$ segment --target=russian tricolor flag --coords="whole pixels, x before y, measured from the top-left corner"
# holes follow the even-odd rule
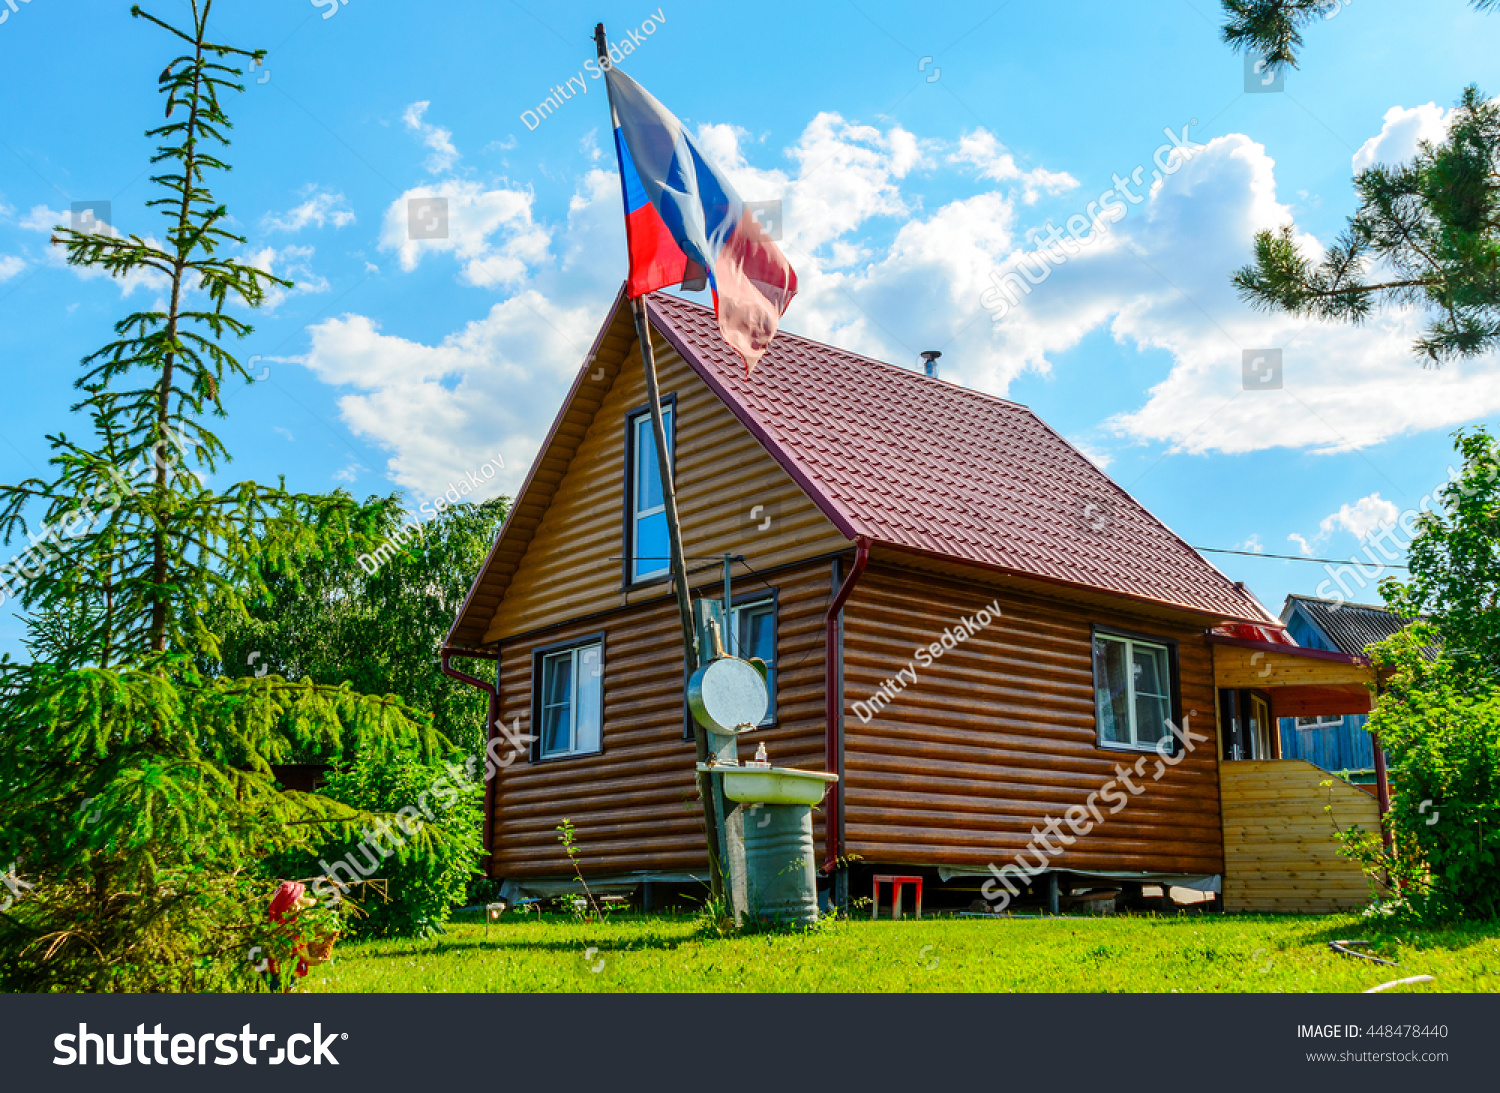
[[[621,171],[630,266],[626,292],[631,299],[676,283],[693,290],[711,285],[720,329],[727,343],[745,359],[748,373],[766,350],[798,286],[793,269],[724,176],[708,160],[678,120],[631,78],[612,66],[607,70],[617,154]]]

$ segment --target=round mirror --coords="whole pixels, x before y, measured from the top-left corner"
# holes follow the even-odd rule
[[[764,719],[769,708],[769,695],[765,679],[750,662],[731,657],[724,657],[714,660],[693,674],[688,691],[689,705],[695,719],[708,730],[725,735],[732,735],[752,729]]]

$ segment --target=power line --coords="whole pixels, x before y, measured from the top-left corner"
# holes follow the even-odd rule
[[[1274,554],[1252,551],[1194,547],[1198,552],[1238,555],[1260,558],[1342,565],[1352,564],[1359,566],[1372,565],[1378,568],[1409,569],[1408,565],[1402,564],[1365,562],[1353,558],[1347,559],[1334,559]]]

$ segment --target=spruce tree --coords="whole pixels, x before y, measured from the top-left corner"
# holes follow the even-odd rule
[[[264,55],[208,40],[211,0],[189,0],[191,21],[184,29],[132,6],[132,14],[174,37],[181,52],[160,72],[165,119],[147,135],[157,140],[154,207],[165,220],[164,240],[58,228],[54,237],[72,265],[101,269],[116,277],[153,276],[164,286],[165,310],[136,311],[115,324],[113,340],[83,361],[76,411],[87,418],[90,440],[50,435],[52,475],[0,488],[0,535],[31,547],[6,582],[30,613],[32,663],[0,662],[0,871],[9,866],[9,891],[0,892],[0,986],[14,990],[138,990],[253,989],[261,984],[252,952],[278,943],[264,920],[273,880],[260,872],[268,855],[306,848],[332,831],[353,838],[377,817],[316,795],[279,791],[271,767],[295,755],[356,747],[430,757],[444,743],[429,722],[394,697],[363,696],[348,686],[271,675],[229,678],[204,669],[219,656],[219,638],[204,621],[209,604],[238,611],[266,593],[267,574],[295,581],[298,561],[317,554],[318,543],[373,535],[370,512],[343,495],[309,495],[244,481],[221,489],[210,484],[230,460],[209,422],[223,415],[223,383],[251,377],[228,347],[252,328],[229,309],[254,309],[280,280],[231,256],[244,243],[208,186],[229,143],[224,96],[240,90],[241,66]]]

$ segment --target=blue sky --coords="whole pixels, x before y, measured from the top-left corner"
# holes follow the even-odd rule
[[[761,4],[741,13],[707,4],[217,0],[213,23],[220,39],[271,51],[265,68],[232,103],[234,172],[215,186],[247,237],[246,256],[300,283],[253,319],[257,331],[238,348],[264,379],[227,394],[231,478],[286,479],[296,488],[408,493],[413,506],[499,454],[510,490],[519,483],[624,272],[623,232],[603,87],[585,68],[593,23],[603,18],[613,40],[642,35],[622,66],[690,125],[747,198],[784,200],[785,246],[804,287],[784,323],[796,331],[912,367],[922,349],[941,348],[943,376],[1029,404],[1193,545],[1340,557],[1443,480],[1454,429],[1500,412],[1495,358],[1425,371],[1408,350],[1421,317],[1394,311],[1357,330],[1250,313],[1228,285],[1256,230],[1291,220],[1313,248],[1331,241],[1352,208],[1354,164],[1409,157],[1419,136],[1436,136],[1465,82],[1500,90],[1500,19],[1456,1],[1355,0],[1308,33],[1301,64],[1278,93],[1245,94],[1244,61],[1219,42],[1220,13],[1212,2],[929,4]],[[107,340],[110,323],[160,292],[66,269],[46,233],[75,201],[108,201],[120,231],[160,232],[147,210],[147,129],[162,115],[154,84],[170,43],[115,2],[30,0],[0,23],[0,350],[8,382],[0,413],[0,476],[11,483],[45,468],[45,432],[80,427],[68,414],[78,359]],[[997,322],[982,302],[992,282],[1039,247],[1033,232],[1081,213],[1118,176],[1128,177],[1184,126],[1196,150],[1086,249],[1061,261]],[[1213,555],[1275,611],[1288,591],[1312,592],[1326,576],[1319,564]],[[408,240],[406,202],[425,195],[449,199],[449,238]],[[1282,389],[1244,390],[1243,351],[1282,349]],[[586,88],[531,128],[523,115],[573,76]],[[4,607],[0,647],[14,650],[21,626]],[[150,10],[171,16],[186,0],[153,0]]]

